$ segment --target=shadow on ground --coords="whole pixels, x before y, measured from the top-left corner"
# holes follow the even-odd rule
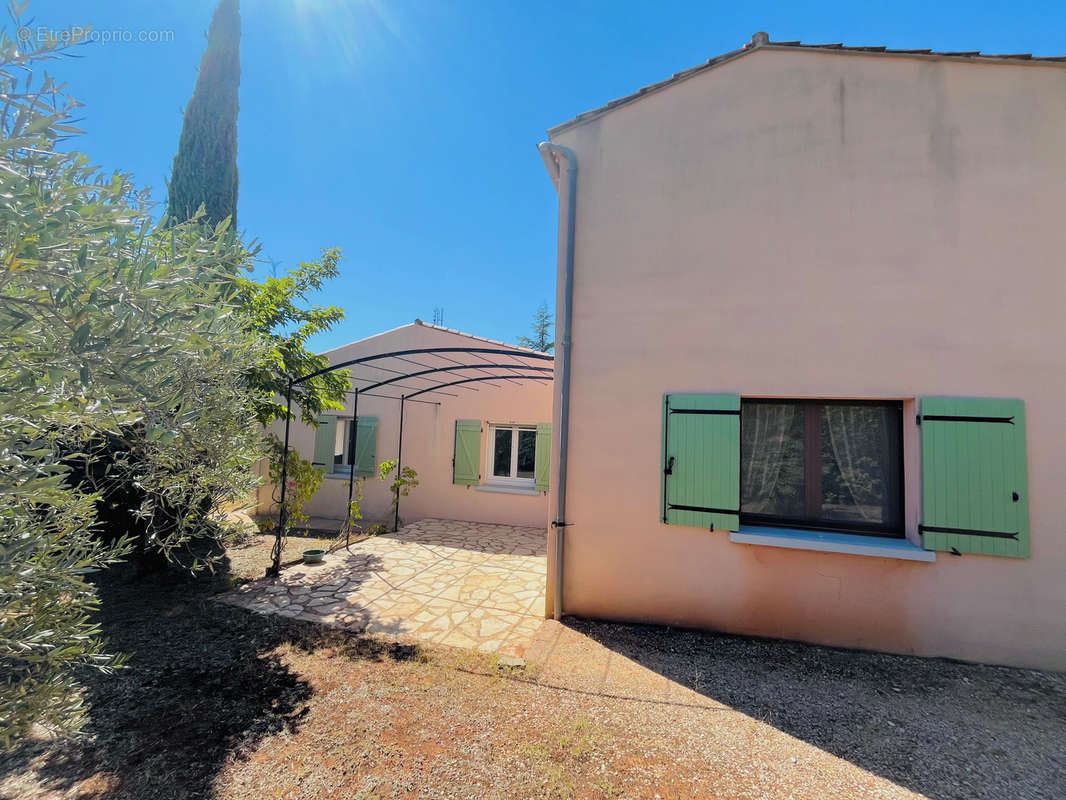
[[[1066,796],[1066,675],[923,658],[879,654],[650,626],[608,624],[567,618],[567,625],[611,650],[682,685],[907,788],[937,800],[1057,798]]]
[[[128,666],[117,675],[84,674],[90,718],[83,740],[70,743],[31,742],[0,760],[0,776],[36,772],[36,797],[44,791],[65,796],[148,799],[210,798],[214,780],[228,759],[249,754],[263,737],[285,730],[295,731],[305,717],[313,691],[273,651],[287,644],[308,652],[329,646],[348,658],[364,660],[404,659],[414,657],[416,648],[333,631],[314,624],[246,611],[212,599],[230,583],[225,562],[218,574],[194,579],[173,572],[137,580],[125,565],[109,571],[97,581],[102,605],[98,617],[111,651],[129,654]],[[12,800],[22,795],[17,792],[0,798]]]

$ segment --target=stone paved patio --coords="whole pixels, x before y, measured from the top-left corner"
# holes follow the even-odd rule
[[[543,620],[546,567],[546,537],[543,529],[432,519],[410,524],[399,531],[370,538],[327,555],[321,565],[296,565],[283,570],[279,581],[260,580],[223,596],[223,600],[260,613],[273,613],[366,632],[415,637],[423,641],[523,657]]]

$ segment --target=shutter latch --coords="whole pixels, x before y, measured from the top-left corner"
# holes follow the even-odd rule
[[[672,475],[675,462],[675,457],[670,456],[666,467],[664,470],[664,475]]]

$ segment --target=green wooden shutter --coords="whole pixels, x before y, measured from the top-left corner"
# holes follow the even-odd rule
[[[456,420],[453,464],[453,483],[463,485],[478,485],[480,478],[481,420]]]
[[[552,434],[552,424],[543,423],[537,425],[535,455],[535,486],[538,491],[545,492],[549,491],[550,457]]]
[[[376,446],[378,418],[374,417],[359,417],[357,421],[357,434],[355,460],[355,475],[363,477],[374,476],[376,469]]]
[[[739,528],[740,479],[740,396],[733,394],[674,394],[664,396],[663,417],[662,517],[663,523],[735,531]]]
[[[922,522],[919,527],[925,549],[1025,558],[1029,556],[1028,497],[1024,403],[1018,399],[934,397],[921,399],[920,411],[922,466]]]
[[[328,473],[333,472],[336,437],[337,418],[333,416],[324,416],[319,418],[318,426],[315,430],[315,441],[312,465]]]

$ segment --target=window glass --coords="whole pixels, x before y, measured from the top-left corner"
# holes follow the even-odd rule
[[[521,429],[518,432],[517,477],[533,479],[535,475],[535,463],[536,431]]]
[[[510,472],[512,445],[512,429],[508,428],[495,429],[494,446],[493,475],[499,477],[510,477]]]
[[[901,521],[898,505],[894,502],[897,494],[898,419],[886,407],[825,405],[821,415],[821,517],[832,520],[847,520],[878,525],[899,525]]]
[[[333,462],[336,467],[344,464],[344,456],[347,439],[348,423],[343,420],[337,420],[335,435],[334,457]]]
[[[873,403],[850,401],[746,401],[742,401],[741,486],[741,512],[748,522],[802,527],[814,524],[824,528],[902,536],[903,501],[902,496],[901,429],[902,406],[899,402]]]
[[[804,433],[804,417],[802,409],[793,404],[745,403],[742,407],[741,512],[798,517],[805,514]]]

